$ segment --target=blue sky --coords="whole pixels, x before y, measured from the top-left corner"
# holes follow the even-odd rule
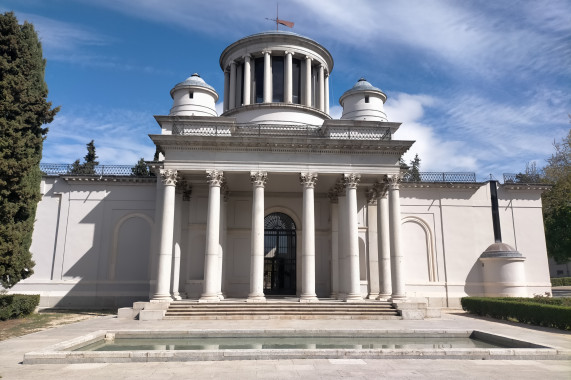
[[[318,41],[330,51],[336,63],[330,78],[331,114],[337,118],[341,115],[338,98],[362,76],[390,97],[385,105],[389,120],[403,122],[395,138],[417,140],[405,159],[420,154],[422,171],[475,171],[479,180],[525,169],[525,162],[536,161],[540,167],[553,152],[553,142],[568,134],[571,105],[571,0],[501,1],[447,1],[281,0],[280,18],[296,22],[293,31]],[[152,159],[154,147],[147,134],[161,133],[152,115],[166,115],[172,105],[169,90],[196,71],[222,95],[223,75],[218,63],[219,55],[226,46],[244,36],[276,28],[267,18],[275,18],[276,2],[258,0],[210,1],[171,0],[2,0],[0,11],[14,11],[20,22],[27,20],[34,24],[41,38],[47,63],[46,76],[52,102],[63,107],[52,124],[44,146],[44,163],[69,163],[85,155],[85,144],[94,138],[100,162],[108,164],[133,164],[141,157]]]

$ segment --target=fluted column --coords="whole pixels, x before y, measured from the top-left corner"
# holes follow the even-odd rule
[[[250,94],[251,84],[251,66],[250,68],[251,56],[247,54],[244,58],[243,92],[243,104],[245,105],[249,105],[251,96]]]
[[[230,77],[230,73],[228,69],[227,68],[224,72],[224,93],[223,108],[223,112],[225,112],[229,110],[229,95]]]
[[[319,68],[319,109],[324,112],[325,112],[325,82],[324,67],[320,63]]]
[[[378,192],[374,187],[368,191],[367,221],[368,249],[368,263],[367,267],[368,271],[368,292],[367,299],[376,299],[379,295],[379,280],[378,239],[377,212]]]
[[[391,265],[390,235],[389,210],[389,205],[387,187],[385,184],[379,186],[379,195],[377,207],[379,238],[379,256],[380,286],[378,299],[388,300],[392,294]]]
[[[264,87],[263,85],[264,92],[263,97],[264,103],[272,103],[272,83],[271,60],[271,51],[266,50],[263,51],[264,57]]]
[[[389,188],[389,209],[390,231],[391,263],[392,285],[392,294],[391,299],[396,300],[406,298],[405,287],[405,282],[403,276],[403,257],[400,248],[400,231],[401,227],[400,204],[400,195],[399,186],[400,177],[396,175],[387,176],[387,180]]]
[[[346,194],[347,210],[348,250],[348,261],[349,271],[348,286],[346,298],[346,302],[358,301],[362,300],[360,288],[359,248],[358,235],[357,200],[357,185],[360,179],[360,175],[352,173],[344,175],[344,181]]]
[[[285,51],[285,57],[284,80],[284,103],[292,103],[293,78],[292,75],[292,57],[293,53],[289,51]]]
[[[314,198],[314,189],[317,179],[317,173],[300,173],[300,181],[303,186],[303,211],[302,264],[302,289],[300,297],[300,302],[314,302],[318,301],[315,291],[315,231]]]
[[[250,176],[253,187],[252,222],[251,235],[251,243],[252,247],[251,251],[250,280],[250,291],[247,302],[265,302],[265,297],[263,292],[264,258],[264,189],[267,176],[267,172],[256,172],[252,171]]]
[[[326,74],[325,81],[325,85],[324,83],[325,88],[324,93],[325,91],[325,113],[329,114],[329,74]]]
[[[339,212],[338,193],[333,189],[329,194],[331,209],[331,282],[331,290],[330,297],[333,299],[337,299],[339,292],[339,275],[340,277],[339,268]]]
[[[177,178],[177,170],[160,169],[160,179],[164,186],[162,216],[162,226],[161,230],[159,258],[157,268],[157,284],[155,293],[152,300],[173,300],[170,294],[171,274],[171,270],[173,251],[173,236],[174,220],[175,198],[175,189]]]
[[[233,60],[230,64],[230,79],[229,100],[229,109],[234,109],[236,106],[236,64]]]
[[[216,170],[207,171],[207,179],[209,186],[209,191],[206,235],[206,245],[204,275],[204,281],[203,292],[198,302],[219,302],[218,290],[220,287],[218,283],[221,277],[218,272],[219,268],[219,248],[220,218],[220,190],[223,179],[223,172]]]
[[[172,298],[179,301],[181,298],[179,291],[180,268],[181,252],[181,219],[183,196],[183,192],[186,185],[185,181],[179,179],[175,192],[174,228],[173,239],[172,277]]]
[[[311,106],[311,61],[312,61],[311,57],[307,56],[306,55],[305,64],[305,105],[307,106]]]

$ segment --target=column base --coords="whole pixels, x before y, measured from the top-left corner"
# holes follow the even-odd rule
[[[202,295],[198,301],[200,303],[211,303],[220,302],[220,299],[217,294],[215,295]]]
[[[219,292],[218,297],[220,300],[224,300],[225,298],[223,294],[221,292],[220,294]]]
[[[259,302],[257,303],[262,303],[266,302],[266,299],[264,295],[251,295],[250,297],[249,295],[246,301],[246,302],[250,302],[254,303]]]
[[[316,295],[301,295],[299,299],[299,302],[302,303],[319,302],[319,300]]]
[[[183,298],[179,295],[181,294],[175,293],[174,293],[172,297],[175,300],[180,300]]]
[[[398,301],[402,301],[406,300],[406,296],[404,295],[392,295],[389,299],[389,301],[394,302]]]
[[[338,298],[338,294],[336,293],[331,293],[330,296],[331,299],[336,299]]]
[[[347,294],[344,300],[346,302],[359,302],[363,301],[363,297],[359,294]]]
[[[378,300],[387,301],[390,299],[391,295],[389,294],[380,294],[374,299]]]
[[[379,293],[370,293],[367,295],[367,299],[371,299],[374,300],[378,298],[379,297]]]
[[[162,302],[167,301],[169,302],[173,300],[172,296],[169,294],[156,294],[152,296],[151,301],[155,301]]]

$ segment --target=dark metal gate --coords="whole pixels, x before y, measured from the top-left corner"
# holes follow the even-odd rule
[[[285,214],[281,213],[273,213],[265,217],[264,224],[265,224],[264,249],[264,293],[267,295],[296,295],[296,229],[295,224],[291,218]]]

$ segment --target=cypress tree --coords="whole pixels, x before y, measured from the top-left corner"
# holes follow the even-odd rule
[[[32,274],[34,265],[30,249],[36,206],[40,198],[40,189],[41,173],[39,167],[41,158],[43,141],[48,130],[43,126],[52,121],[59,108],[53,108],[47,100],[48,89],[44,79],[45,65],[40,42],[32,24],[26,22],[21,26],[13,12],[0,15],[0,283],[4,288],[9,288]]]

